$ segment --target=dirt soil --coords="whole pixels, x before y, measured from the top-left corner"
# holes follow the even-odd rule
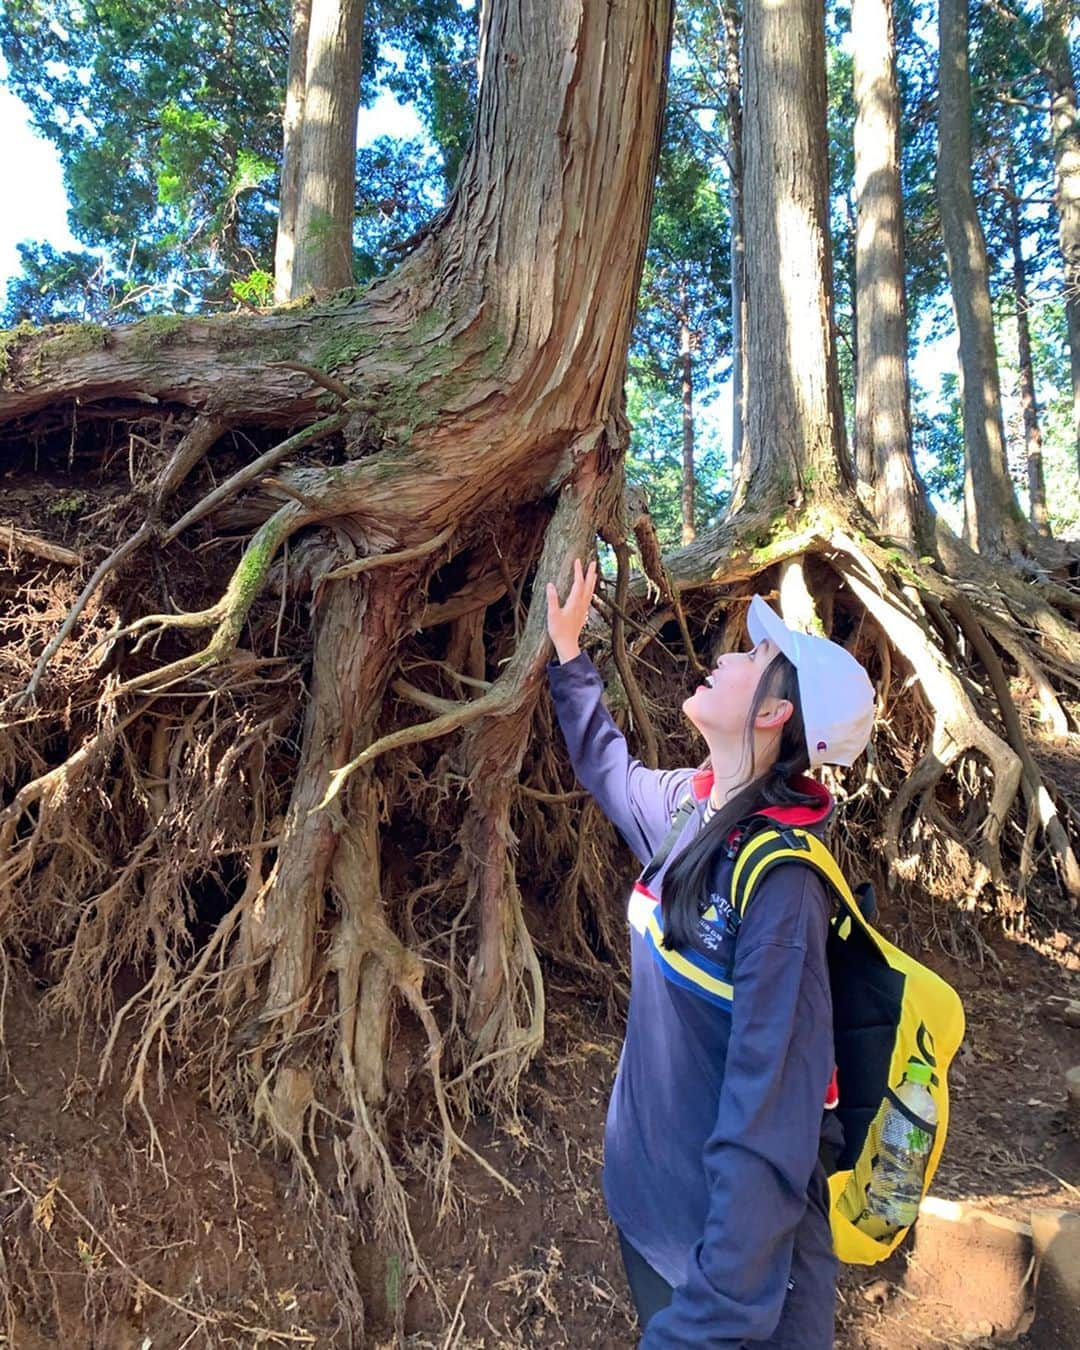
[[[147,1128],[136,1109],[124,1114],[122,1081],[96,1086],[96,1048],[85,1036],[40,1020],[41,989],[15,983],[8,989],[8,1057],[0,1101],[0,1280],[7,1307],[8,1344],[22,1350],[59,1346],[104,1350],[171,1350],[212,1345],[347,1345],[326,1253],[326,1218],[308,1210],[287,1164],[260,1153],[184,1089],[174,1066],[166,1065],[166,1093],[153,1105],[162,1153],[152,1155]],[[561,990],[553,976],[548,1045],[523,1089],[523,1127],[509,1132],[478,1121],[467,1136],[522,1192],[519,1204],[473,1164],[461,1163],[462,1192],[457,1215],[435,1225],[417,1181],[415,1228],[435,1285],[406,1290],[400,1259],[348,1232],[341,1240],[365,1289],[366,1334],[358,1344],[456,1350],[505,1347],[635,1346],[635,1325],[599,1190],[602,1120],[619,1048],[619,1029],[580,997]],[[968,1034],[955,1069],[953,1130],[933,1191],[1022,1220],[1033,1207],[1080,1208],[1080,1143],[1067,1129],[1063,1072],[1080,1058],[1080,1032],[1040,1015],[1048,994],[1080,995],[1080,940],[1060,930],[1038,944],[1001,938],[981,971],[925,954],[960,989],[967,1008]],[[843,1272],[837,1345],[844,1350],[904,1350],[991,1343],[973,1334],[984,1292],[977,1263],[965,1283],[967,1306],[943,1307],[903,1291],[904,1254],[882,1268]]]

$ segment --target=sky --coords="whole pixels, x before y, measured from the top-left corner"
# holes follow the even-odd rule
[[[20,271],[17,245],[21,242],[47,242],[60,250],[80,247],[67,226],[68,201],[58,153],[52,145],[34,132],[25,105],[3,84],[6,69],[0,60],[0,164],[5,182],[30,185],[30,191],[8,192],[0,218],[0,299],[10,279]],[[369,108],[361,110],[358,123],[358,147],[367,144],[381,134],[402,137],[420,136],[424,131],[413,109],[399,103],[386,92]]]
[[[30,126],[27,111],[19,99],[0,83],[0,144],[3,148],[3,177],[9,188],[0,218],[0,291],[20,268],[16,245],[23,241],[48,241],[59,249],[76,248],[77,244],[67,227],[68,204],[58,155],[54,148],[35,134]],[[14,192],[9,187],[15,183],[28,185],[29,190]]]

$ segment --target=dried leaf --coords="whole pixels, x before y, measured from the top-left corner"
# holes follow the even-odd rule
[[[34,1221],[46,1232],[50,1232],[55,1216],[56,1192],[59,1182],[59,1175],[50,1181],[44,1194],[35,1201],[32,1212]]]

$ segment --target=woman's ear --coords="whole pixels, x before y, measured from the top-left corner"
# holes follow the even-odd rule
[[[781,729],[793,714],[794,708],[793,703],[786,699],[768,699],[759,711],[754,722],[755,729],[764,731]]]

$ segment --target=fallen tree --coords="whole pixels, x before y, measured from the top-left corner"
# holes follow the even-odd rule
[[[513,1112],[520,1077],[544,1044],[545,959],[613,998],[623,977],[616,842],[573,785],[544,701],[543,590],[602,537],[620,564],[615,582],[602,588],[592,641],[611,678],[613,701],[648,761],[689,755],[677,694],[716,640],[739,642],[746,597],[775,591],[788,618],[820,625],[864,660],[880,691],[874,755],[840,783],[851,872],[1025,921],[1025,897],[1076,905],[1080,876],[1067,831],[1076,814],[1028,747],[1013,684],[1028,681],[1048,722],[1067,731],[1080,682],[1079,596],[1069,580],[984,561],[936,526],[937,553],[918,556],[888,538],[857,502],[844,443],[829,310],[831,283],[825,225],[823,33],[803,2],[747,10],[746,128],[748,424],[739,498],[727,524],[662,560],[646,514],[622,489],[622,381],[655,165],[670,20],[667,0],[631,6],[488,6],[477,131],[451,203],[397,272],[367,289],[262,315],[156,319],[111,329],[88,326],[4,334],[0,403],[4,455],[36,520],[14,523],[1,759],[8,788],[0,821],[0,928],[5,962],[40,961],[53,1008],[106,1026],[99,1074],[111,1073],[122,1029],[137,1028],[124,1073],[154,1142],[154,1079],[185,1074],[220,1110],[260,1124],[320,1189],[363,1194],[366,1221],[418,1265],[402,1177],[419,1169],[449,1205],[455,1155],[474,1152],[463,1125],[475,1110]],[[40,506],[81,493],[77,557],[56,554]],[[949,925],[954,952],[983,951],[977,922]],[[331,1139],[337,1181],[316,1168],[314,1140]],[[630,539],[649,583],[629,584]],[[135,992],[117,997],[120,970],[140,972]]]

